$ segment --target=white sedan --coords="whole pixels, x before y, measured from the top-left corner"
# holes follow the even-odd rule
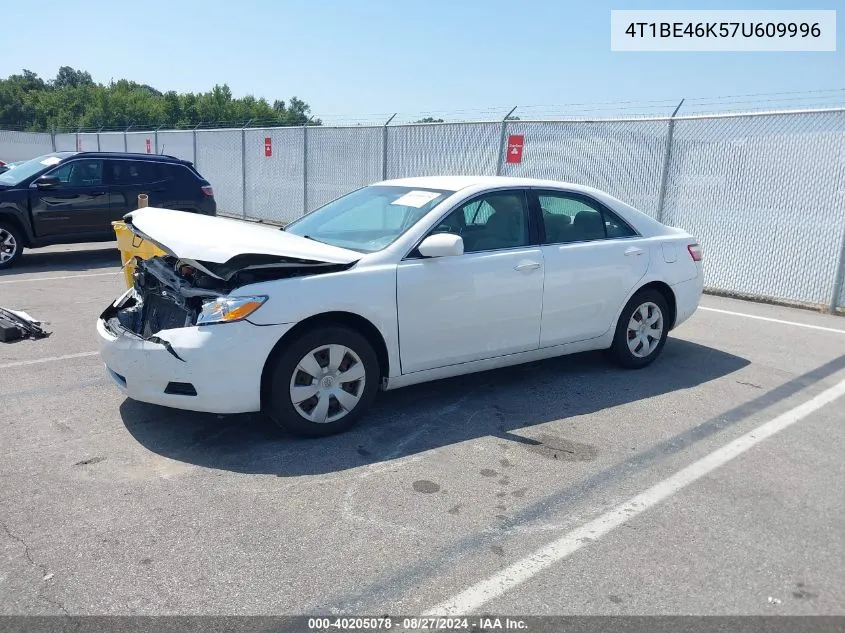
[[[315,436],[342,431],[360,419],[379,391],[581,351],[604,349],[622,366],[640,369],[659,356],[669,331],[693,315],[702,294],[701,250],[695,239],[681,229],[668,227],[602,191],[578,185],[530,179],[461,176],[409,178],[382,182],[347,194],[279,230],[257,224],[155,208],[140,209],[127,215],[128,226],[139,236],[160,246],[169,255],[138,261],[133,287],[105,310],[97,322],[102,357],[113,380],[130,398],[159,405],[220,414],[265,411],[281,426],[296,434]]]

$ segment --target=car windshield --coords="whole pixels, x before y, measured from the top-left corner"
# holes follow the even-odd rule
[[[32,176],[47,168],[57,164],[69,154],[47,154],[15,165],[14,168],[0,174],[0,185],[6,185],[15,186]]]
[[[324,206],[285,227],[284,231],[325,243],[362,252],[374,252],[385,248],[453,192],[416,187],[375,185],[359,189]]]

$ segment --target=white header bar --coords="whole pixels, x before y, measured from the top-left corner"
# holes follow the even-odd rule
[[[836,10],[612,10],[611,15],[611,51],[836,51]]]

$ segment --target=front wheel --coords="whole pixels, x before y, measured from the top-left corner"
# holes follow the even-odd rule
[[[377,356],[371,344],[357,332],[341,325],[316,328],[297,338],[279,355],[271,374],[266,408],[269,415],[279,426],[296,435],[314,437],[330,435],[344,431],[357,422],[375,398],[380,374]]]
[[[8,268],[14,265],[21,256],[23,249],[23,240],[14,226],[0,220],[0,269]]]
[[[609,351],[615,361],[626,368],[642,368],[652,363],[660,353],[665,343],[670,325],[667,320],[669,313],[667,302],[662,294],[656,290],[646,289],[635,294],[622,311],[616,329],[613,343]]]

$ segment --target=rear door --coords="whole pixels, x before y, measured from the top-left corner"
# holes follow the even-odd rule
[[[38,236],[69,236],[77,234],[88,234],[107,233],[111,230],[110,199],[109,187],[102,159],[88,158],[79,158],[64,163],[46,174],[58,178],[60,184],[47,190],[41,190],[33,185],[29,193],[35,231]]]
[[[584,340],[601,336],[610,328],[628,295],[647,272],[650,246],[631,227],[603,204],[580,193],[549,190],[533,190],[532,201],[542,218],[542,253],[546,266],[540,343],[542,347]]]
[[[107,163],[107,169],[111,177],[112,189],[112,200],[111,215],[114,220],[119,220],[127,213],[138,208],[138,197],[141,193],[148,195],[148,206],[167,206],[166,175],[158,162],[133,159],[109,159]]]

